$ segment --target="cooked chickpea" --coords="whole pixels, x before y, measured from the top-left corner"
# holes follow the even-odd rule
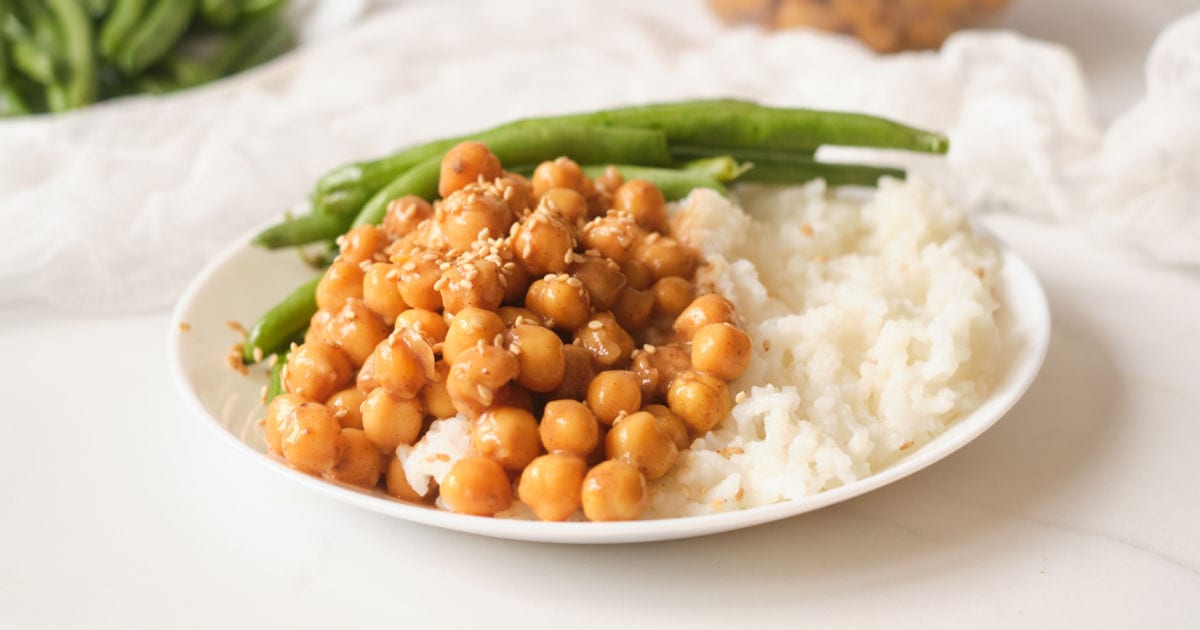
[[[558,399],[566,398],[576,400],[585,399],[588,385],[592,379],[594,373],[592,365],[591,353],[580,345],[563,345],[564,365],[564,376],[560,385],[550,394],[551,398]]]
[[[378,315],[360,299],[349,299],[328,325],[328,338],[332,344],[342,350],[351,362],[352,366],[361,366],[374,350],[378,344],[386,338],[389,332],[389,328]]]
[[[662,432],[654,415],[644,411],[640,411],[619,419],[606,434],[606,456],[610,459],[619,460],[637,467],[648,480],[656,479],[666,474],[678,458],[678,448],[671,436]]]
[[[588,386],[587,395],[588,406],[601,424],[612,425],[617,418],[623,414],[630,414],[639,410],[641,405],[641,393],[639,380],[633,372],[622,370],[606,370],[594,376]]]
[[[439,284],[445,313],[455,314],[465,308],[472,307],[493,310],[499,307],[504,297],[505,292],[499,267],[491,261],[484,259],[475,259],[464,263],[456,264],[444,271]]]
[[[482,455],[472,455],[459,459],[443,479],[440,489],[442,498],[451,510],[460,513],[482,516],[491,516],[509,507],[512,502],[512,488],[507,474],[502,466],[496,461]]]
[[[691,358],[694,368],[711,374],[727,381],[731,381],[741,376],[749,365],[752,352],[752,343],[749,335],[740,329],[728,323],[707,324],[698,330],[693,337]]]
[[[368,307],[382,318],[386,324],[394,324],[399,314],[408,308],[400,294],[398,281],[399,271],[395,265],[388,263],[374,263],[368,267],[364,277],[363,300]]]
[[[356,264],[373,259],[375,253],[381,249],[385,241],[385,236],[380,229],[373,225],[360,225],[352,228],[342,236],[337,239],[342,260]]]
[[[318,283],[315,292],[316,301],[319,309],[331,312],[339,311],[348,299],[361,299],[363,295],[364,270],[357,264],[342,260],[335,260]]]
[[[399,291],[404,302],[412,307],[439,311],[443,306],[440,292],[434,287],[441,276],[440,266],[444,260],[437,253],[430,251],[417,251],[400,264],[399,281]]]
[[[718,294],[712,293],[697,297],[676,319],[674,323],[674,330],[683,339],[690,342],[697,330],[706,325],[714,323],[727,323],[736,324],[736,313],[733,305],[729,300]]]
[[[425,309],[412,308],[404,311],[396,318],[395,329],[411,329],[418,332],[431,346],[443,342],[446,338],[449,328],[443,316],[438,312]]]
[[[634,251],[633,256],[647,265],[656,279],[674,276],[692,278],[698,264],[698,256],[694,250],[673,238],[652,234],[640,242]]]
[[[286,430],[281,436],[281,450],[288,463],[299,470],[313,474],[320,474],[331,468],[338,462],[345,447],[340,425],[330,410],[320,403],[305,402],[294,407],[284,425]]]
[[[643,411],[650,413],[655,417],[660,432],[668,436],[680,451],[689,448],[690,442],[686,424],[666,406],[658,404],[644,406]]]
[[[431,352],[427,354],[428,347],[414,347],[413,341],[398,334],[393,334],[379,344],[370,358],[373,377],[380,387],[389,391],[397,397],[406,398],[413,398],[426,383],[429,375],[433,370],[434,360]]]
[[[332,345],[328,333],[328,326],[334,316],[333,312],[325,310],[318,310],[310,319],[310,323],[308,329],[305,334],[304,343],[317,342],[323,342]]]
[[[518,375],[519,367],[517,359],[511,352],[495,346],[486,345],[469,348],[459,353],[452,364],[447,383],[448,390],[456,408],[461,412],[470,416],[477,416],[494,403],[497,393]]]
[[[647,290],[651,288],[655,280],[653,273],[648,265],[640,260],[630,259],[621,264],[621,271],[626,278],[628,287],[639,290]]]
[[[551,188],[541,196],[540,207],[565,219],[568,224],[573,225],[578,221],[588,219],[588,204],[580,193],[570,188]]]
[[[459,311],[450,322],[442,348],[442,356],[447,361],[453,363],[462,351],[475,347],[481,340],[485,344],[492,344],[496,338],[504,333],[505,327],[503,322],[498,314],[492,311],[479,308],[469,307]]]
[[[502,283],[504,288],[503,304],[522,304],[529,287],[533,280],[532,276],[524,266],[515,261],[508,261],[501,266]]]
[[[670,384],[678,374],[692,367],[689,353],[677,347],[671,346],[653,346],[653,352],[648,347],[634,357],[630,368],[639,378],[644,403],[653,400],[666,400]]]
[[[412,502],[422,502],[422,497],[414,491],[407,479],[403,465],[396,456],[387,457],[388,461],[386,471],[386,490],[388,495],[401,500]]]
[[[422,198],[414,195],[408,195],[391,201],[388,205],[382,227],[387,236],[394,240],[399,239],[413,232],[422,221],[433,217],[433,209],[429,202]]]
[[[732,408],[732,402],[726,383],[722,380],[706,373],[690,370],[682,373],[673,380],[669,388],[668,399],[669,409],[685,423],[693,434],[705,434],[728,416]]]
[[[593,256],[585,256],[582,261],[578,260],[571,265],[569,273],[580,280],[588,294],[591,307],[598,311],[608,310],[615,305],[620,296],[622,290],[626,285],[626,279],[619,266],[610,260]]]
[[[281,444],[282,436],[288,432],[287,422],[290,422],[292,412],[296,407],[305,402],[305,399],[295,394],[282,393],[276,396],[267,407],[264,423],[265,437],[269,451],[282,456],[282,448]]]
[[[366,488],[375,488],[384,469],[383,455],[360,429],[343,428],[341,432],[345,447],[337,464],[324,473],[329,477],[337,481]]]
[[[516,173],[505,173],[495,182],[500,188],[500,193],[511,211],[514,218],[522,217],[535,205],[532,184],[523,175]]]
[[[610,313],[597,313],[583,326],[576,331],[575,338],[590,352],[595,363],[605,369],[624,365],[629,361],[634,345],[634,340],[619,324]]]
[[[343,428],[362,429],[362,420],[361,407],[366,398],[366,394],[353,387],[349,387],[336,392],[325,401],[325,405],[330,409]]]
[[[493,405],[520,408],[532,413],[533,409],[533,398],[531,392],[515,383],[510,383],[497,390],[494,400]]]
[[[422,401],[428,414],[436,418],[446,418],[454,416],[457,412],[447,388],[447,381],[451,365],[445,361],[438,361],[435,367],[436,377],[428,381],[421,392]]]
[[[599,425],[594,415],[586,405],[576,400],[566,399],[558,399],[546,404],[539,427],[539,435],[546,450],[552,453],[564,453],[586,458],[595,449],[599,439]]]
[[[317,402],[326,400],[331,394],[348,384],[353,376],[349,360],[340,350],[324,343],[306,344],[300,346],[290,354],[282,375],[282,381],[285,391],[296,394],[307,400]]]
[[[548,392],[557,388],[562,381],[565,370],[565,363],[562,340],[552,330],[533,324],[521,324],[512,328],[508,334],[510,338],[510,348],[517,357],[519,366],[518,384],[530,390],[538,392]]]
[[[638,290],[626,287],[621,293],[616,304],[612,307],[612,312],[618,323],[627,330],[636,331],[644,329],[649,323],[655,301],[653,292],[646,290]]]
[[[597,251],[620,265],[631,257],[639,240],[639,228],[630,215],[619,213],[614,211],[586,223],[581,233],[580,242],[585,249]]]
[[[518,487],[518,497],[543,521],[563,521],[581,507],[581,493],[586,470],[586,465],[583,459],[577,456],[561,454],[546,454],[538,457],[527,465],[521,475]]]
[[[540,279],[532,283],[526,295],[526,306],[548,322],[553,321],[553,327],[562,330],[574,330],[585,323],[590,313],[590,299],[580,280],[562,274],[557,276]]]
[[[451,148],[442,159],[439,181],[439,195],[444,198],[461,189],[482,179],[489,182],[502,175],[502,168],[499,160],[483,143],[472,141],[464,141]]]
[[[461,251],[469,251],[474,243],[482,238],[493,238],[506,236],[513,221],[512,213],[503,199],[481,187],[472,185],[459,191],[444,199],[436,213],[440,230],[451,248]]]
[[[637,468],[627,463],[615,460],[609,460],[596,465],[587,473],[582,486],[581,501],[585,516],[592,521],[607,521],[634,520],[640,517],[646,506],[648,495],[645,478]]]
[[[552,161],[545,161],[538,165],[534,171],[531,181],[533,188],[534,195],[540,199],[546,192],[554,188],[567,188],[581,193],[585,191],[586,183],[586,178],[578,164],[566,157],[560,157]]]
[[[512,239],[512,251],[519,262],[534,276],[540,276],[550,273],[561,273],[567,270],[573,258],[572,254],[576,244],[573,230],[570,224],[560,216],[540,208],[528,216],[519,226]]]
[[[636,179],[623,183],[613,194],[613,207],[619,211],[630,213],[638,225],[645,230],[655,232],[666,232],[668,227],[667,216],[664,196],[659,188],[646,180]]]
[[[365,394],[380,386],[378,382],[374,377],[373,362],[374,352],[366,361],[359,370],[355,378],[355,386],[357,390]]]
[[[529,411],[518,407],[494,406],[482,414],[474,423],[472,429],[472,447],[475,452],[493,458],[507,470],[519,471],[541,453],[542,446],[540,440],[537,421]]]
[[[502,306],[496,311],[506,327],[514,327],[520,324],[526,324],[542,326],[544,322],[541,317],[528,309],[523,307],[509,306]]]
[[[616,191],[624,182],[623,177],[615,166],[607,165],[601,175],[594,179],[594,185],[598,190],[611,191]]]
[[[670,276],[659,280],[653,285],[652,290],[655,300],[653,311],[653,316],[675,318],[693,301],[693,291],[691,283],[682,277]]]
[[[378,449],[390,455],[400,444],[412,444],[417,440],[423,426],[424,410],[420,398],[401,398],[383,388],[377,388],[368,395],[361,408],[363,427],[365,434]]]

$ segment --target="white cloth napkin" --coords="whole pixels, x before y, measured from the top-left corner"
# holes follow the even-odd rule
[[[950,133],[953,147],[947,160],[830,149],[826,156],[902,161],[951,188],[976,207],[1023,213],[1078,225],[1168,263],[1200,266],[1200,12],[1182,19],[1162,34],[1147,62],[1147,96],[1105,131],[1092,118],[1081,72],[1069,50],[1007,33],[967,32],[952,37],[940,52],[878,57],[844,38],[803,31],[776,33],[721,26],[694,0],[647,3],[634,0],[614,0],[603,3],[485,2],[404,4],[239,77],[174,96],[129,98],[68,115],[0,121],[0,303],[40,301],[79,311],[127,311],[169,305],[204,262],[246,230],[305,197],[318,175],[341,163],[383,154],[415,141],[482,128],[514,117],[685,97],[731,95],[775,104],[866,111]]]

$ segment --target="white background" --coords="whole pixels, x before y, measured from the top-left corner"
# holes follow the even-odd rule
[[[1195,451],[1199,441],[1200,281],[1193,275],[1130,261],[1073,230],[995,215],[984,222],[1031,263],[1047,287],[1055,324],[1046,367],[1024,400],[992,430],[947,460],[910,478],[851,502],[776,524],[704,539],[617,547],[566,547],[497,541],[410,525],[341,505],[293,485],[229,448],[188,412],[168,381],[165,346],[167,313],[81,319],[29,306],[0,309],[0,385],[4,433],[0,438],[0,627],[432,627],[436,626],[709,627],[897,626],[902,627],[1194,627],[1200,617],[1200,523]],[[1100,115],[1111,116],[1138,98],[1140,63],[1156,29],[1193,3],[1166,2],[1130,13],[1126,2],[1019,1],[1003,24],[1075,46],[1092,81]]]

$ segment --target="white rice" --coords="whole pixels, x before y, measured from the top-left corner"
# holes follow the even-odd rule
[[[886,180],[867,202],[827,194],[820,181],[802,188],[740,187],[740,201],[751,213],[712,191],[697,190],[679,207],[674,220],[683,237],[704,253],[708,263],[700,280],[734,301],[755,344],[756,354],[747,372],[730,389],[745,394],[728,419],[685,451],[669,475],[652,483],[648,518],[702,514],[763,505],[814,494],[867,477],[921,447],[985,398],[1000,350],[995,287],[1000,259],[993,245],[971,231],[961,210],[925,182]],[[412,488],[422,494],[470,449],[468,421],[457,418],[435,422],[426,438],[400,454]],[[507,516],[528,517],[528,511],[516,506]]]

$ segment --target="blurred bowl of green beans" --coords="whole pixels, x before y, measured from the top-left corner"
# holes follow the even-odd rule
[[[60,112],[84,107],[95,102],[136,94],[165,94],[207,83],[269,61],[295,46],[296,33],[284,14],[288,0],[0,0],[0,117]]]

